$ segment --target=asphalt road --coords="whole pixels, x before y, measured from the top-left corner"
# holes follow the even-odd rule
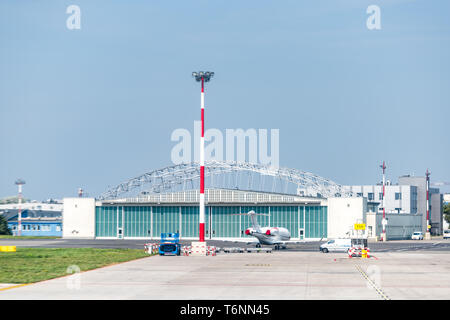
[[[144,244],[150,242],[156,243],[159,241],[151,240],[125,240],[114,239],[110,240],[74,239],[35,239],[31,240],[21,239],[0,239],[0,245],[14,245],[18,247],[64,248],[86,247],[97,248],[119,248],[144,249]],[[372,252],[396,252],[419,251],[441,251],[446,252],[450,251],[450,240],[445,240],[439,239],[417,241],[409,240],[403,240],[383,242],[370,242],[368,246]],[[326,241],[315,241],[311,242],[291,243],[283,250],[295,252],[315,252],[319,251],[319,246]],[[208,240],[206,244],[222,248],[227,247],[241,247],[245,248],[254,247],[254,244],[243,242],[212,240]],[[189,245],[193,241],[181,241],[182,245]],[[271,246],[262,246],[266,248]]]

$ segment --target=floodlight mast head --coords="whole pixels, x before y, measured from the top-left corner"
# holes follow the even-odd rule
[[[19,193],[20,195],[22,191],[22,187],[25,183],[25,180],[19,178],[19,179],[16,180],[15,183],[18,187],[19,191]]]
[[[22,179],[17,179],[15,182],[16,185],[24,185],[25,183],[26,182]]]
[[[199,82],[203,79],[205,82],[209,82],[212,77],[214,76],[214,72],[208,72],[210,71],[202,72],[204,71],[201,71],[197,72],[193,72],[192,75],[195,79],[198,83]]]

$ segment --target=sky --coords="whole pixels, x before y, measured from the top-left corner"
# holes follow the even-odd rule
[[[114,0],[22,1],[5,0],[0,2],[0,198],[16,195],[16,178],[25,179],[24,198],[41,200],[76,196],[80,186],[90,196],[98,196],[110,187],[149,171],[171,165],[172,132],[181,127],[193,132],[194,121],[200,120],[199,84],[191,78],[192,71],[207,70],[216,72],[206,88],[206,128],[229,129],[279,129],[279,166],[311,172],[344,185],[375,184],[381,180],[380,163],[387,162],[387,178],[394,182],[403,174],[423,175],[429,167],[432,182],[450,182],[449,120],[450,116],[450,2],[446,0],[341,0],[301,1],[297,0],[135,1]],[[366,24],[370,4],[380,7],[381,29],[369,30]],[[66,24],[71,15],[65,12],[70,5],[77,5],[81,10],[80,29],[69,29]],[[450,192],[450,187],[441,187],[442,191]]]

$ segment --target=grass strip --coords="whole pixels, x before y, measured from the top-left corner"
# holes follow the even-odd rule
[[[67,271],[70,266],[77,266],[82,272],[113,264],[124,262],[150,256],[141,249],[108,249],[86,248],[17,248],[17,252],[0,252],[0,283],[31,283],[69,275]]]

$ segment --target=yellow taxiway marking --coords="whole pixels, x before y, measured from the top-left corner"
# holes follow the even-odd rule
[[[0,288],[0,291],[3,291],[7,290],[21,287],[26,286],[31,284],[29,283],[25,283],[27,284],[23,284],[15,285],[3,288]]]
[[[378,287],[369,277],[362,269],[359,265],[355,265],[357,269],[360,273],[366,280],[367,282],[371,284],[371,285],[381,297],[385,300],[392,300],[379,288]]]

